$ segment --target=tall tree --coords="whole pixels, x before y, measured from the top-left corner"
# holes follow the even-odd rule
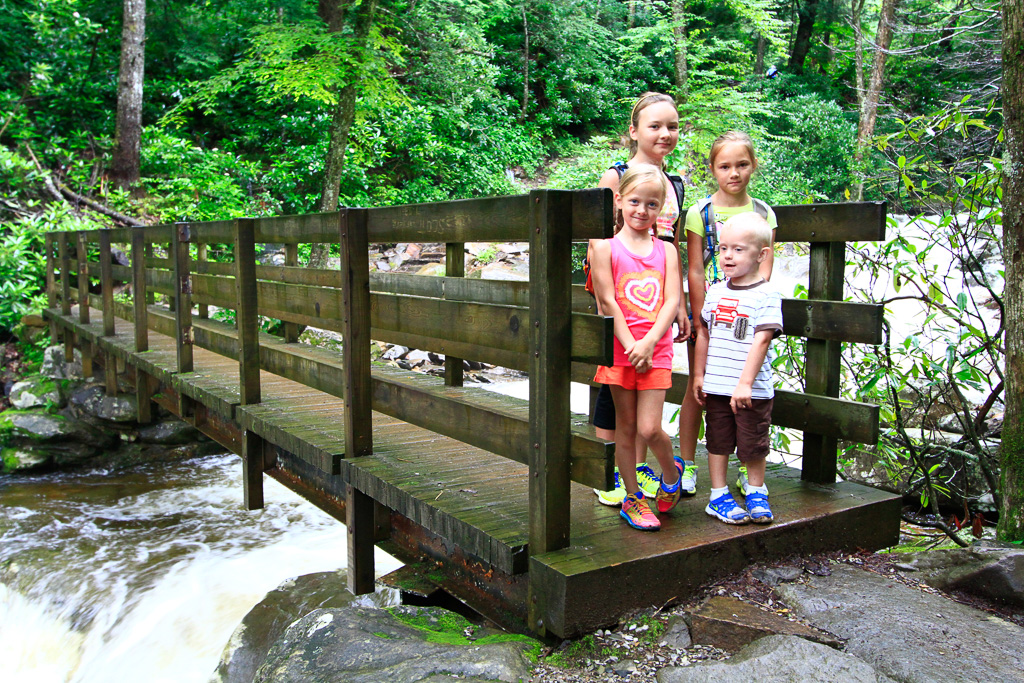
[[[138,181],[140,176],[140,156],[142,125],[142,104],[145,54],[145,34],[146,0],[124,0],[120,66],[119,70],[115,135],[115,145],[112,176],[115,183],[124,188]]]
[[[794,73],[803,73],[805,60],[809,51],[818,8],[818,0],[803,0],[798,9],[799,19],[795,37],[788,65]]]
[[[883,0],[875,38],[875,51],[869,81],[865,91],[861,91],[863,81],[859,71],[862,59],[858,59],[858,97],[860,105],[860,113],[855,152],[855,162],[861,162],[873,135],[877,118],[877,109],[883,86],[885,65],[892,40],[895,15],[899,0]],[[858,44],[862,40],[859,27],[860,12],[856,10],[855,32],[858,37]],[[863,178],[857,184],[856,197],[859,202],[863,197]],[[863,0],[860,0],[860,9],[863,10]],[[858,45],[858,54],[862,48]],[[859,0],[854,0],[855,7]]]
[[[687,51],[688,35],[686,23],[687,19],[687,14],[685,10],[685,0],[672,0],[671,13],[675,46],[674,71],[675,81],[675,98],[679,104],[685,104],[688,99],[688,70]]]
[[[998,534],[1003,540],[1024,541],[1024,5],[1018,0],[1002,0],[1003,22],[1002,58],[1003,70],[1002,90],[1005,140],[1003,191],[1003,249],[1005,268],[1004,314],[1005,334],[1005,414],[1000,457],[1002,470],[1001,481],[1002,503],[998,525]]]
[[[323,188],[318,210],[325,212],[337,210],[344,159],[348,143],[348,139],[355,117],[356,96],[359,85],[359,74],[353,70],[339,91],[337,104],[331,121],[328,151],[326,157]],[[351,33],[353,46],[358,55],[366,45],[377,7],[377,0],[319,0],[318,15],[327,24],[329,32],[336,33],[346,31]]]

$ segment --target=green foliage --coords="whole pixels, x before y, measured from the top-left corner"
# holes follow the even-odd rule
[[[3,225],[0,231],[0,331],[11,332],[25,314],[42,309],[45,305],[45,232],[56,230],[74,230],[91,229],[95,226],[71,215],[66,205],[57,206],[50,204],[41,213],[19,218]]]

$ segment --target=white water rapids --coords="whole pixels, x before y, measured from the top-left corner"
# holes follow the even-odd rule
[[[236,456],[219,456],[110,475],[103,473],[4,477],[0,486],[0,659],[5,683],[140,681],[208,681],[226,643],[243,616],[267,593],[289,577],[346,566],[346,527],[270,479],[265,479],[266,509],[250,513],[242,508],[241,462]],[[389,572],[400,564],[379,550],[375,559],[378,573]]]

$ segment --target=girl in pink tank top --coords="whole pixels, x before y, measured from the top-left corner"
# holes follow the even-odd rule
[[[673,459],[671,441],[660,425],[666,390],[671,386],[672,348],[672,325],[677,316],[680,292],[679,257],[674,245],[652,237],[651,230],[656,221],[668,189],[662,172],[654,166],[636,163],[624,173],[615,194],[616,234],[612,239],[592,241],[591,245],[593,282],[601,310],[613,316],[615,343],[613,367],[599,367],[595,380],[610,386],[615,407],[616,427],[616,463],[626,494],[620,515],[634,528],[653,531],[661,528],[652,506],[660,513],[668,512],[680,499],[681,460]],[[644,497],[636,479],[634,446],[638,432],[656,456],[663,471],[658,491],[653,501]]]

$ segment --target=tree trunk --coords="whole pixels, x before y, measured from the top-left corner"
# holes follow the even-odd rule
[[[687,51],[688,35],[686,23],[685,0],[672,0],[671,11],[675,49],[674,71],[675,75],[675,98],[678,105],[686,104],[688,97],[688,72]]]
[[[529,33],[528,20],[525,2],[521,6],[524,40],[523,61],[523,86],[521,110],[519,117],[520,122],[525,121],[528,106],[529,96],[530,46],[530,37]]]
[[[883,0],[875,41],[875,53],[869,82],[861,103],[855,152],[855,162],[859,165],[872,138],[877,117],[877,108],[880,98],[884,77],[884,69],[888,51],[892,40],[895,11],[899,0]],[[856,201],[863,200],[863,176],[857,183]]]
[[[1005,140],[1003,190],[1003,251],[1005,267],[1004,315],[1005,333],[1005,414],[1000,453],[1002,503],[997,531],[999,538],[1006,541],[1021,541],[1024,537],[1024,59],[1024,7],[1019,0],[1002,0],[1003,22],[1002,56],[1003,72],[1002,90]]]
[[[348,139],[355,117],[355,104],[358,85],[358,79],[343,85],[338,93],[338,101],[333,115],[329,133],[329,144],[325,161],[324,182],[318,209],[322,212],[336,211],[338,207],[341,180]],[[378,0],[319,0],[318,15],[327,24],[329,32],[338,32],[351,25],[357,49],[363,47],[373,22]],[[309,267],[322,269],[326,264],[328,254],[326,245],[316,244],[311,251]]]
[[[798,74],[803,73],[805,61],[810,48],[811,39],[818,9],[818,0],[805,0],[799,8],[799,21],[788,66],[791,71]]]
[[[763,34],[759,33],[757,39],[754,72],[754,76],[764,76],[764,59],[766,47],[766,40]]]
[[[124,0],[120,66],[119,70],[112,180],[118,187],[128,187],[140,179],[140,154],[142,125],[141,121],[145,52],[145,30],[146,0]]]
[[[865,91],[863,73],[863,64],[864,60],[863,49],[862,17],[865,0],[851,0],[851,23],[854,35],[855,49],[855,92],[858,104],[858,112],[863,108],[864,96]]]

